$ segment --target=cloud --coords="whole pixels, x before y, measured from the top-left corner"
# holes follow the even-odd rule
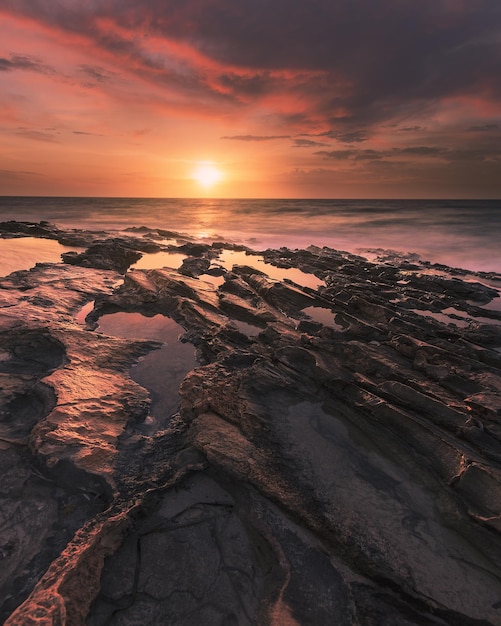
[[[501,125],[496,123],[491,123],[487,124],[480,125],[468,127],[468,131],[477,132],[492,132],[497,131],[501,129]]]
[[[477,149],[458,149],[449,151],[443,156],[450,162],[460,161],[479,162],[494,162],[498,161],[501,162],[501,148],[494,148],[490,149],[486,148],[481,148]]]
[[[99,66],[93,66],[85,64],[81,64],[78,69],[80,73],[93,82],[91,83],[104,83],[110,81],[116,75],[110,71]]]
[[[261,142],[277,140],[282,139],[286,139],[290,138],[290,135],[280,135],[272,136],[262,135],[264,136],[258,135],[252,135],[247,135],[222,136],[221,139],[230,140],[242,141],[247,142]]]
[[[43,177],[46,175],[31,171],[16,170],[4,169],[0,169],[0,178],[3,178],[7,180],[16,179],[24,179],[34,177]]]
[[[321,138],[326,138],[338,141],[338,142],[350,144],[361,143],[368,140],[367,131],[361,129],[355,130],[347,130],[343,131],[332,129],[317,133],[303,133],[299,136]]]
[[[38,72],[44,74],[51,74],[55,73],[55,70],[49,66],[44,64],[39,58],[28,55],[23,55],[11,53],[9,59],[5,58],[0,58],[0,70],[5,72],[18,70]]]
[[[344,132],[332,129],[315,135],[314,136],[320,137],[325,137],[329,138],[334,139],[343,143],[359,143],[363,142],[367,140],[367,135],[365,131],[361,130],[355,130]]]
[[[101,134],[95,133],[90,132],[74,130],[73,133],[74,134],[79,135],[92,136],[101,137],[105,135]]]
[[[319,151],[315,152],[315,154],[324,158],[325,159],[344,160],[348,160],[353,156],[357,154],[356,151],[350,150],[336,150],[328,151],[322,150],[324,151]]]
[[[32,140],[49,143],[59,143],[58,138],[54,134],[47,132],[30,129],[20,128],[15,131],[15,134],[20,137]]]
[[[256,97],[269,93],[273,88],[274,80],[267,71],[262,73],[236,74],[230,74],[226,73],[220,74],[217,78],[218,82],[224,87],[228,89],[232,92],[240,95]]]
[[[384,158],[381,153],[371,149],[359,151],[354,158],[357,161],[373,161],[378,160]]]
[[[406,154],[420,156],[434,156],[443,153],[443,150],[437,147],[427,146],[417,146],[413,147],[407,147],[402,149],[394,150],[400,154]]]
[[[352,149],[347,150],[318,151],[314,154],[326,160],[362,162],[360,161],[383,161],[385,166],[394,164],[396,158],[400,164],[408,160],[415,161],[426,160],[430,158],[437,158],[444,162],[468,161],[472,162],[487,161],[496,161],[501,159],[501,147],[471,147],[460,149],[431,146],[413,146],[402,148],[393,148],[386,150],[375,150],[371,149],[359,150]]]
[[[302,148],[306,148],[313,147],[322,146],[329,145],[324,142],[320,142],[312,140],[306,139],[295,139],[294,142],[293,147]]]
[[[278,0],[265,4],[249,0],[172,0],[168,4],[160,0],[110,0],[105,3],[96,0],[83,4],[70,0],[49,3],[38,0],[5,0],[4,5],[15,14],[32,18],[67,33],[85,36],[98,48],[115,57],[118,63],[160,85],[177,88],[201,97],[223,98],[236,104],[249,98],[259,99],[284,92],[284,84],[288,94],[301,93],[303,99],[295,98],[296,111],[280,111],[290,114],[307,112],[320,125],[329,126],[326,136],[345,143],[363,142],[374,127],[384,122],[408,118],[409,111],[422,112],[444,98],[471,96],[489,98],[497,103],[501,98],[501,49],[498,36],[501,19],[501,6],[497,0],[414,2],[395,0],[317,0],[313,6],[301,0]],[[110,78],[88,66],[88,76],[97,82]]]
[[[415,147],[395,148],[388,150],[376,150],[372,149],[358,150],[353,149],[347,150],[318,151],[314,153],[326,159],[341,160],[366,161],[372,161],[404,156],[423,157],[443,155],[447,152],[437,147],[419,146]]]
[[[499,154],[494,143],[501,127],[501,48],[500,44],[501,10],[500,0],[437,0],[422,3],[409,0],[274,0],[266,3],[253,0],[152,0],[89,0],[84,3],[73,0],[2,0],[2,13],[29,28],[72,52],[72,66],[47,54],[46,61],[28,54],[10,54],[0,59],[0,70],[6,76],[15,72],[55,73],[69,84],[94,88],[87,100],[95,103],[95,110],[117,107],[136,116],[128,128],[141,128],[144,123],[157,127],[157,115],[167,119],[169,115],[228,124],[228,128],[252,129],[252,134],[224,135],[221,139],[261,143],[265,152],[267,142],[290,139],[279,146],[291,164],[309,168],[330,160],[333,169],[395,168],[395,163],[417,164],[424,169],[454,163],[489,162],[494,170]],[[10,124],[35,124],[36,116],[15,116],[19,106],[12,90]],[[23,136],[42,141],[56,141],[54,134],[25,130]],[[75,119],[68,128],[88,128],[86,122]],[[230,132],[217,125],[217,136]],[[37,49],[26,44],[25,52]]]

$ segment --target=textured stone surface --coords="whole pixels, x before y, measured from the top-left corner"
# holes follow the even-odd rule
[[[338,624],[342,625],[501,624],[501,312],[481,307],[498,295],[501,276],[469,273],[382,253],[376,261],[323,248],[266,251],[260,254],[277,268],[299,268],[323,281],[318,289],[269,278],[249,250],[245,266],[223,269],[217,256],[233,245],[185,243],[176,249],[191,256],[180,269],[125,270],[138,251],[175,249],[158,243],[164,232],[139,229],[119,242],[114,235],[61,231],[51,224],[0,224],[0,231],[11,237],[26,235],[77,240],[86,245],[81,264],[47,264],[0,279],[0,469],[3,479],[0,489],[0,613],[8,625],[45,624],[89,625],[194,624]],[[101,315],[118,311],[168,315],[185,329],[184,339],[195,345],[199,364],[181,383],[179,412],[160,419],[155,433],[141,428],[148,416],[148,392],[130,379],[130,367],[158,344],[101,335],[94,330]],[[90,301],[95,301],[85,326],[77,323],[75,315]],[[224,283],[216,289],[203,274],[224,275]]]

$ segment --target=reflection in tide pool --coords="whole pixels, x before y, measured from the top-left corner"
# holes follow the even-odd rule
[[[187,258],[185,254],[165,252],[158,252],[156,253],[145,253],[136,263],[131,266],[131,269],[157,269],[165,267],[169,267],[175,269],[179,268],[182,264],[183,260]]]
[[[303,287],[309,287],[316,290],[319,286],[325,286],[325,282],[312,274],[306,273],[296,268],[280,268],[264,261],[263,257],[258,255],[248,255],[242,251],[224,250],[220,255],[216,263],[220,264],[230,272],[234,265],[246,265],[265,273],[271,278],[281,281],[287,279]]]
[[[331,310],[327,308],[314,306],[311,306],[306,308],[302,309],[302,312],[309,316],[313,320],[322,324],[340,331],[346,330],[346,328],[339,324],[335,320],[335,313]]]
[[[469,321],[464,318],[464,313],[461,315],[457,315],[462,319],[451,318],[447,313],[443,312],[435,312],[430,310],[418,309],[411,309],[412,312],[423,317],[427,318],[431,318],[447,325],[451,324],[461,328],[465,328],[469,325]],[[449,312],[453,311],[452,307]]]
[[[413,312],[421,316],[432,318],[447,325],[452,324],[460,328],[465,328],[469,326],[471,322],[476,322],[481,324],[494,325],[500,325],[501,321],[499,320],[481,316],[474,316],[453,307],[450,307],[439,312],[435,312],[428,310],[412,309]]]
[[[223,276],[214,276],[210,274],[203,274],[199,276],[199,280],[203,280],[211,283],[214,287],[216,289],[222,285],[225,281],[225,277]]]
[[[25,270],[32,268],[38,263],[56,263],[61,262],[61,254],[73,250],[78,250],[78,247],[67,247],[62,245],[55,240],[32,237],[20,237],[22,238],[4,239],[0,239],[0,276],[6,276],[14,271]]]
[[[93,310],[95,302],[94,299],[83,306],[80,310],[75,316],[77,323],[84,325],[86,322],[86,318],[89,313]]]
[[[179,409],[179,386],[188,372],[196,366],[195,349],[191,344],[180,342],[178,338],[185,331],[182,327],[171,319],[160,315],[147,317],[139,313],[130,313],[120,312],[102,316],[99,320],[99,325],[97,331],[112,336],[133,339],[143,339],[160,341],[164,344],[160,349],[152,351],[130,370],[131,378],[149,391],[152,402],[150,409],[150,415],[146,423],[150,430],[165,421]]]
[[[482,305],[482,308],[490,310],[499,311],[501,311],[501,297],[496,297],[498,298],[495,298],[490,302],[488,304]]]
[[[237,320],[233,320],[233,323],[237,326],[238,330],[249,337],[257,336],[263,329],[255,325],[245,322]]]

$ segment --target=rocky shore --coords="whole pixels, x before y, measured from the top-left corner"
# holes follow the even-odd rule
[[[113,233],[60,229],[50,223],[1,222],[1,238],[38,237],[77,247],[58,263],[45,263],[0,278],[0,618],[7,626],[248,625],[501,625],[501,307],[497,308],[501,276],[433,265],[408,255],[375,251],[367,258],[325,248],[254,251],[226,242],[203,243],[177,233],[141,227]],[[145,326],[154,315],[168,316],[183,328],[182,341],[194,345],[198,365],[186,373],[179,387],[179,410],[152,419],[154,392],[134,380],[136,367],[162,346],[157,340],[114,336],[98,332],[99,319],[118,312],[143,315]],[[175,268],[130,269],[141,257],[157,253],[184,254],[183,264]],[[315,287],[286,276],[308,276]],[[221,261],[224,256],[241,261],[231,267]],[[283,270],[285,279],[270,278],[271,271]],[[77,316],[91,304],[83,324]]]

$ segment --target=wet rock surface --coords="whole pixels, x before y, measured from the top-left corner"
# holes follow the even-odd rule
[[[316,289],[269,277],[253,251],[222,242],[203,244],[169,231],[133,229],[126,234],[60,230],[52,224],[0,223],[3,237],[33,236],[77,242],[87,250],[56,264],[44,264],[0,278],[0,516],[0,615],[6,624],[128,625],[145,624],[396,625],[425,624],[501,624],[501,310],[491,306],[499,296],[501,276],[430,265],[413,257],[381,251],[372,263],[363,257],[324,248],[266,250],[258,254],[270,265],[314,275],[321,285]],[[142,429],[151,408],[148,390],[131,380],[131,368],[159,342],[106,336],[95,331],[101,316],[115,311],[169,316],[185,330],[182,339],[196,346],[198,364],[180,383],[178,411],[157,420],[154,433]],[[181,269],[126,270],[142,252],[150,251],[182,252],[188,256]],[[218,259],[225,250],[247,252],[244,263],[225,269]],[[76,315],[92,300],[95,304],[82,325]],[[216,287],[210,276],[223,276],[224,282]]]

